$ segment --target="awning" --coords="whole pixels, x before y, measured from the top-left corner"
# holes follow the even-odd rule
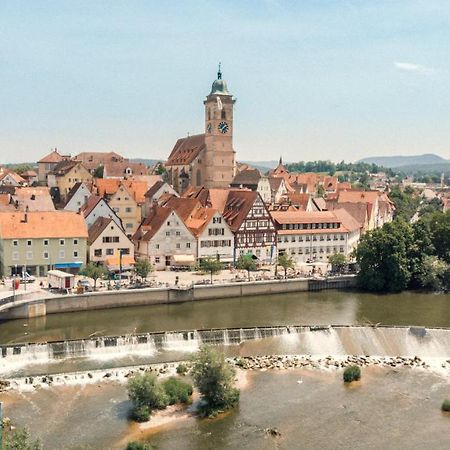
[[[53,265],[55,269],[66,269],[75,268],[79,268],[82,266],[82,262],[73,262],[69,263],[61,263],[55,264]]]
[[[114,256],[112,257],[106,258],[105,263],[109,271],[119,271],[120,269],[118,256]],[[122,255],[122,259],[121,263],[122,267],[122,270],[129,270],[133,268],[135,264],[135,262],[134,258],[130,255]]]
[[[194,265],[195,263],[195,259],[194,255],[173,255],[172,258],[173,263],[177,265]]]

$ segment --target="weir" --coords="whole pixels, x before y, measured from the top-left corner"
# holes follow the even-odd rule
[[[421,328],[419,333],[416,327],[320,326],[283,326],[223,329],[189,330],[100,337],[94,337],[89,339],[6,345],[1,346],[0,373],[7,373],[31,365],[43,365],[56,364],[61,361],[94,360],[98,361],[117,360],[117,366],[123,365],[119,361],[130,356],[144,357],[148,360],[161,360],[170,361],[171,355],[185,356],[197,350],[202,345],[207,344],[234,349],[234,355],[247,356],[269,354],[342,355],[398,356],[413,357],[450,358],[450,330],[441,328]]]

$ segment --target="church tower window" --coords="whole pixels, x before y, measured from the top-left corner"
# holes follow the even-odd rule
[[[222,108],[221,115],[221,119],[226,119],[226,111],[223,109]]]

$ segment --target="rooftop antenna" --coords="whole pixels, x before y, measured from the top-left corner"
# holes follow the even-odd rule
[[[221,67],[221,62],[219,62],[218,69],[218,71],[217,76],[219,80],[222,78]]]

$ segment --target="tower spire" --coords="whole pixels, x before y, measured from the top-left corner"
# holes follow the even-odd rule
[[[217,77],[219,80],[222,78],[221,67],[221,62],[219,62],[218,66],[218,70]]]

